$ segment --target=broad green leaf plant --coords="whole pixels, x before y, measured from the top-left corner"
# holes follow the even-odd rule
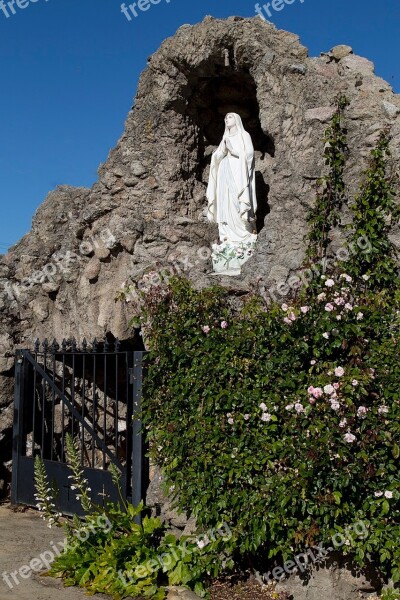
[[[35,461],[35,476],[38,506],[50,526],[64,526],[66,532],[65,549],[56,557],[48,575],[63,578],[65,586],[78,586],[84,588],[88,594],[105,593],[118,600],[128,597],[141,596],[155,600],[162,600],[166,597],[168,585],[181,585],[192,589],[201,597],[207,597],[206,582],[219,574],[222,567],[228,565],[224,550],[226,541],[230,536],[230,530],[220,522],[215,530],[200,534],[178,537],[168,532],[159,518],[148,516],[142,503],[135,508],[121,497],[118,504],[108,502],[105,507],[98,506],[90,499],[91,491],[82,471],[79,448],[76,441],[68,434],[67,439],[67,459],[71,470],[72,490],[76,490],[76,495],[85,513],[85,518],[63,519],[61,514],[55,512],[54,490],[50,486],[43,462],[38,456]],[[120,474],[116,468],[110,467],[114,483],[120,490]],[[138,524],[134,518],[143,515],[142,523]]]

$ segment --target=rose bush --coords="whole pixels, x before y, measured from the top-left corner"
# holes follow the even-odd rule
[[[254,552],[262,545],[268,547],[270,557],[280,553],[285,558],[309,545],[328,539],[357,521],[363,521],[370,533],[366,539],[354,539],[344,547],[363,565],[368,558],[380,562],[384,572],[398,578],[400,555],[398,547],[400,495],[398,460],[400,452],[400,370],[396,361],[400,350],[398,301],[383,310],[378,296],[365,291],[364,280],[347,282],[341,276],[335,277],[333,286],[327,287],[323,278],[316,285],[335,308],[327,312],[325,300],[309,299],[306,312],[302,311],[304,298],[284,307],[274,306],[266,310],[259,298],[253,298],[238,316],[229,308],[227,294],[221,290],[195,291],[186,280],[173,280],[161,308],[157,304],[157,290],[153,289],[156,304],[147,306],[164,313],[163,328],[148,332],[153,343],[151,356],[157,356],[157,364],[150,362],[145,409],[153,456],[162,466],[169,485],[174,485],[179,506],[194,513],[200,526],[209,527],[221,519],[226,520],[235,531],[234,545],[242,553]]]

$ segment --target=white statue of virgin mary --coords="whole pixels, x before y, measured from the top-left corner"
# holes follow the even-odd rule
[[[208,221],[217,223],[219,228],[220,245],[213,245],[213,262],[215,271],[236,274],[240,273],[240,266],[252,255],[257,237],[255,222],[255,215],[257,208],[257,204],[255,188],[255,169],[254,150],[250,134],[245,130],[240,116],[235,113],[228,113],[225,118],[225,130],[223,138],[218,148],[213,152],[209,180],[207,189],[208,211]]]

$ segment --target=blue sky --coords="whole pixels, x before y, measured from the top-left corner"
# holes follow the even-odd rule
[[[147,57],[157,50],[161,42],[184,23],[196,23],[208,15],[219,17],[255,15],[255,1],[250,0],[162,0],[130,21],[121,13],[121,0],[11,0],[25,6],[25,10],[14,5],[15,14],[5,5],[9,18],[0,9],[0,62],[1,84],[0,107],[0,254],[29,230],[32,216],[49,191],[59,184],[90,186],[96,181],[98,165],[103,162],[123,131],[124,122],[135,94],[139,75],[145,66]],[[280,28],[297,33],[314,56],[340,43],[351,44],[356,53],[367,57],[375,62],[377,73],[391,83],[396,92],[400,93],[400,0],[295,0],[281,11],[272,13],[271,20]]]

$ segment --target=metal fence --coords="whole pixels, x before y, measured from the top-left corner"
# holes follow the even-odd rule
[[[144,457],[144,447],[139,412],[142,390],[144,352],[122,350],[119,340],[87,343],[84,339],[80,347],[74,339],[60,343],[36,342],[33,350],[18,350],[16,354],[13,448],[12,504],[35,505],[34,462],[36,454],[42,458],[51,483],[56,490],[57,509],[66,514],[81,514],[81,508],[71,487],[70,470],[67,464],[66,449],[66,435],[71,434],[79,453],[81,466],[90,486],[93,502],[103,505],[106,500],[118,501],[118,493],[113,483],[109,468],[112,463],[121,473],[122,492],[123,498],[136,505],[143,499],[147,473]]]

